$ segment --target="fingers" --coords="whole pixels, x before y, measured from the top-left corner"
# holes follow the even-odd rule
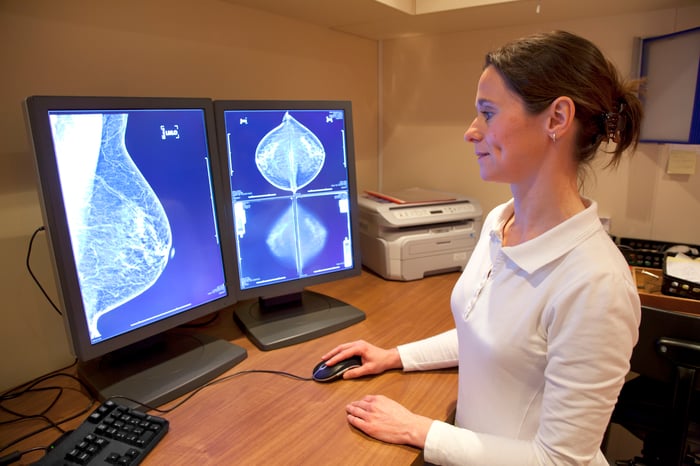
[[[369,430],[370,426],[369,422],[364,418],[360,415],[364,413],[362,412],[354,413],[348,410],[346,417],[349,424],[358,429],[366,433]]]
[[[350,369],[345,372],[344,372],[342,377],[345,379],[352,379],[361,377],[369,374],[369,373],[364,366],[361,366],[356,368]]]
[[[334,357],[335,356],[340,353],[346,348],[347,348],[349,344],[345,343],[347,344],[340,345],[336,347],[329,351],[320,358],[323,360],[327,360]]]
[[[362,419],[366,419],[367,415],[374,409],[372,405],[376,398],[376,396],[372,395],[367,395],[360,400],[354,401],[350,403],[346,406],[346,412],[351,416]]]
[[[364,350],[367,344],[363,341],[358,341],[338,345],[320,358],[325,361],[327,365],[331,366],[339,362],[352,356],[363,356]]]

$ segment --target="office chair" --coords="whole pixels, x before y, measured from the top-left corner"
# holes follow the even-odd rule
[[[696,464],[691,455],[700,448],[700,399],[697,395],[700,388],[700,315],[686,314],[643,306],[639,340],[633,351],[631,359],[631,371],[640,375],[625,383],[610,421],[620,425],[643,441],[641,456],[625,462],[617,461],[617,465],[644,466],[675,466]]]

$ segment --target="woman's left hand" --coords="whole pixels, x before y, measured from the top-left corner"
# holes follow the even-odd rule
[[[346,408],[348,423],[379,440],[391,443],[411,445],[420,448],[424,447],[427,434],[433,420],[413,413],[397,402],[381,395],[367,395],[363,399],[348,404]]]

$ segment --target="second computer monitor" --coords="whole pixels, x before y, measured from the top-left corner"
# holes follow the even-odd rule
[[[227,155],[237,257],[238,299],[256,298],[242,303],[236,309],[235,318],[255,343],[263,349],[272,349],[304,341],[342,328],[364,319],[364,313],[344,303],[304,290],[307,286],[358,275],[361,269],[357,224],[357,204],[351,103],[346,101],[215,101],[220,150]]]

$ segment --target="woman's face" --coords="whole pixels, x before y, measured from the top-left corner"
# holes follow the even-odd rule
[[[483,71],[478,84],[476,102],[477,115],[465,134],[465,140],[474,144],[482,179],[489,181],[504,182],[514,184],[533,179],[545,151],[549,136],[547,132],[545,112],[540,115],[533,115],[527,112],[521,98],[507,87],[504,80],[494,67],[489,66]]]

